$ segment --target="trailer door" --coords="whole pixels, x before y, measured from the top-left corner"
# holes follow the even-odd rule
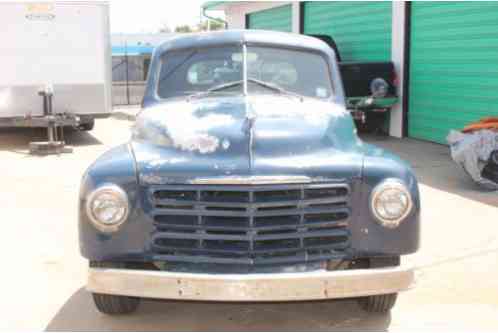
[[[0,117],[18,117],[43,115],[42,100],[37,94],[40,89],[49,84],[54,87],[54,111],[77,114],[108,113],[110,109],[110,63],[108,13],[107,5],[100,3],[59,3],[55,2],[33,3],[0,3],[0,19],[3,27],[0,31],[0,39],[2,43],[2,55],[0,65]]]

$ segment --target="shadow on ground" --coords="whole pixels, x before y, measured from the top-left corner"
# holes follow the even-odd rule
[[[39,141],[47,141],[47,130],[42,128],[0,128],[0,151],[8,151],[21,154],[29,154],[29,143]],[[78,131],[73,129],[66,129],[64,132],[64,139],[67,145],[78,147],[82,146],[101,145],[102,143],[91,134],[91,132]]]
[[[273,303],[249,303],[245,304],[167,301],[155,301],[151,300],[143,301],[138,311],[133,315],[113,317],[101,314],[95,309],[90,294],[81,288],[65,303],[46,328],[47,331],[386,331],[392,319],[389,314],[370,314],[363,311],[359,308],[354,300],[343,300],[320,302]]]
[[[362,135],[362,139],[367,142],[391,151],[410,163],[415,172],[420,183],[443,191],[457,195],[492,206],[498,207],[498,193],[485,190],[478,186],[451,158],[449,147],[444,145],[407,138],[399,139],[391,137],[368,135]]]

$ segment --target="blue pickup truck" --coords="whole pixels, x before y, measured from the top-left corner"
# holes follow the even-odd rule
[[[172,39],[154,50],[142,110],[137,117],[131,140],[106,152],[89,167],[82,179],[79,203],[79,232],[81,253],[90,263],[87,289],[92,293],[97,308],[108,315],[134,312],[142,298],[235,302],[269,302],[356,298],[366,311],[385,312],[393,308],[398,292],[411,288],[414,278],[413,268],[400,264],[400,256],[416,252],[419,246],[420,201],[417,181],[411,168],[395,155],[360,140],[346,106],[341,75],[333,49],[317,38],[269,31],[233,31],[191,34]]]

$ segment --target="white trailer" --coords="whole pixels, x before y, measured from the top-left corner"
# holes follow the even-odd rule
[[[71,126],[86,130],[92,130],[95,118],[107,117],[112,110],[111,93],[112,84],[111,71],[111,53],[108,3],[100,1],[76,1],[12,2],[0,2],[0,20],[2,27],[0,31],[0,126],[17,127],[48,127],[49,141],[54,141],[59,128]]]

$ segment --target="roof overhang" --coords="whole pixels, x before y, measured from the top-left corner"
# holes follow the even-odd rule
[[[204,3],[201,6],[203,10],[225,10],[226,7],[224,6],[228,4],[228,1],[208,1]]]

